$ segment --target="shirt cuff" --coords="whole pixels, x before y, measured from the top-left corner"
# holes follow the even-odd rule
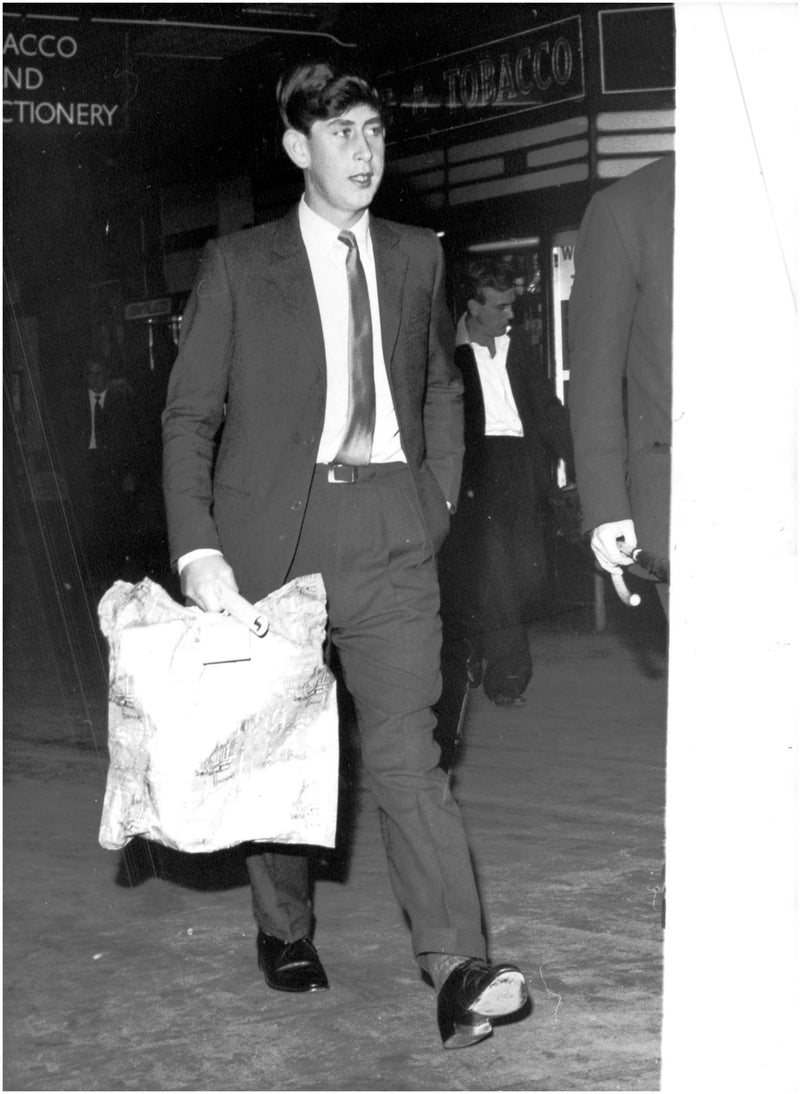
[[[179,575],[188,563],[200,558],[214,555],[221,556],[222,552],[217,549],[209,548],[200,548],[189,552],[179,557],[177,561],[177,571]]]

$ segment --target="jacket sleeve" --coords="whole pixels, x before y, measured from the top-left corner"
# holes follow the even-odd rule
[[[212,486],[216,436],[223,422],[233,333],[233,306],[227,270],[219,245],[212,241],[206,247],[197,280],[184,313],[179,351],[170,379],[165,408],[162,417],[163,445],[163,485],[171,556],[173,560],[199,547],[220,548],[219,539],[212,515],[213,490]]]
[[[454,509],[457,502],[460,488],[464,450],[463,385],[460,373],[454,363],[454,332],[446,302],[444,284],[444,259],[440,244],[435,240],[436,255],[428,346],[427,378],[423,418],[425,441],[426,461],[446,499]]]
[[[627,448],[623,388],[627,352],[637,293],[635,257],[628,248],[607,197],[602,192],[592,197],[583,219],[576,244],[576,273],[569,304],[570,385],[569,390],[569,413],[575,453],[575,469],[585,532],[603,523],[632,517],[626,482]]]
[[[571,467],[574,460],[573,447],[569,414],[567,409],[552,389],[549,382],[539,370],[536,364],[532,362],[531,367],[532,376],[531,380],[538,434],[552,457],[565,460]]]

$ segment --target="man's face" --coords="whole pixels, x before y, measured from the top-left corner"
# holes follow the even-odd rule
[[[101,362],[88,362],[86,369],[86,378],[89,389],[97,393],[101,393],[106,388],[108,381],[108,376],[105,368]]]
[[[503,292],[488,287],[482,290],[483,302],[473,299],[469,301],[469,310],[475,322],[485,336],[493,338],[499,337],[505,333],[513,317],[513,304],[516,298],[516,294],[513,287]]]
[[[308,136],[290,129],[284,136],[284,147],[294,162],[305,171],[305,199],[314,211],[340,228],[350,228],[373,200],[383,175],[385,147],[384,127],[381,118],[371,106],[364,104],[352,107],[339,117],[314,122]]]

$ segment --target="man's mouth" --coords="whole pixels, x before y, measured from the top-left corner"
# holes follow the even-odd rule
[[[351,180],[358,185],[363,186],[367,186],[371,184],[373,177],[373,173],[366,173],[350,176]]]

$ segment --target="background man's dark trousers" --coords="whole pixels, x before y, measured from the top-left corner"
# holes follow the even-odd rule
[[[379,808],[392,886],[411,923],[414,953],[439,952],[486,958],[479,901],[461,816],[438,763],[439,750],[433,739],[435,720],[431,710],[441,690],[439,595],[435,561],[410,472],[404,463],[359,468],[357,483],[330,483],[324,465],[316,468],[298,547],[287,579],[314,572],[321,573],[327,589],[331,640],[336,647],[345,680],[357,712],[364,770]],[[306,858],[295,853],[272,850],[247,857],[256,919],[263,932],[291,941],[311,932],[311,916]]]
[[[544,537],[544,515],[540,510],[537,482],[526,440],[515,437],[485,437],[483,442],[482,459],[461,496],[451,535],[445,544],[440,565],[442,580],[446,642],[464,650],[471,660],[486,662],[482,680],[487,694],[492,700],[503,694],[512,698],[521,696],[531,679],[532,669],[528,630],[536,600],[544,594],[547,571]]]

